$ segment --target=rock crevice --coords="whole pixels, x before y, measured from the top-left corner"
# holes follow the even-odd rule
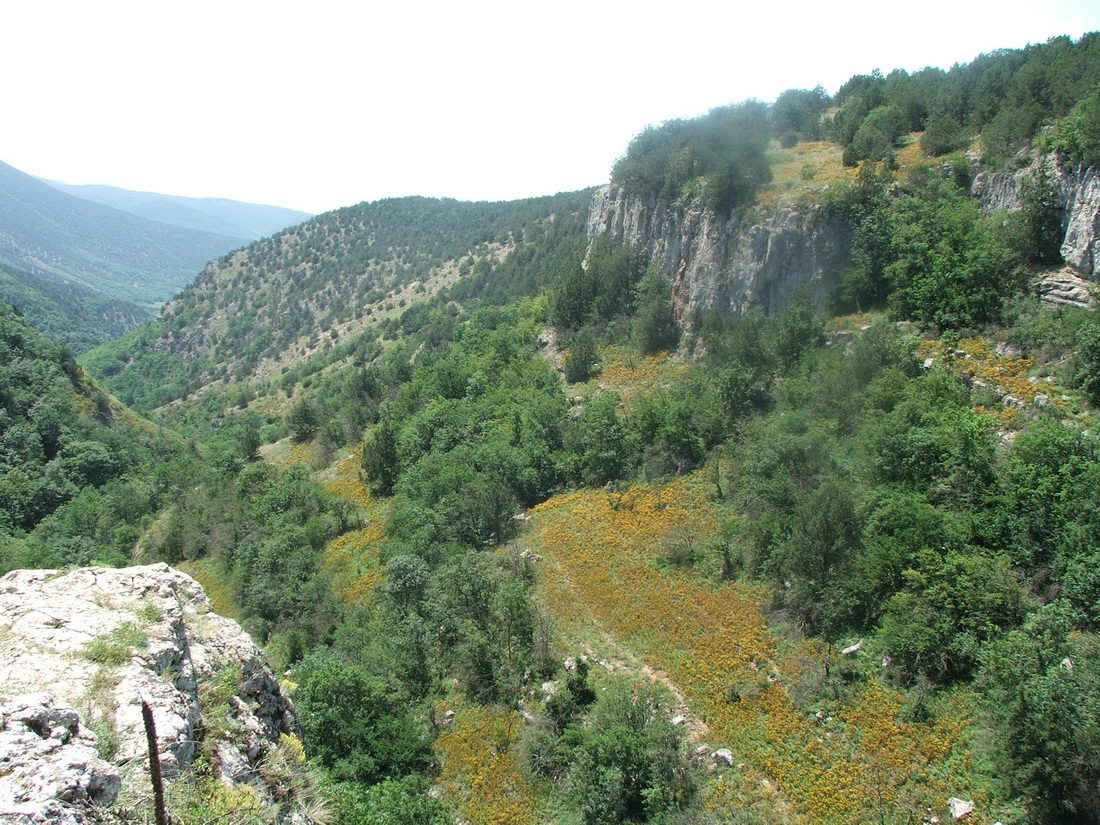
[[[156,725],[159,756],[166,777],[180,776],[204,751],[223,781],[248,783],[262,799],[273,796],[262,775],[262,762],[283,734],[301,737],[294,707],[258,648],[236,622],[214,613],[199,583],[163,563],[123,569],[85,568],[66,573],[38,570],[16,570],[0,578],[0,690],[7,699],[0,699],[0,767],[6,771],[0,789],[0,821],[7,814],[29,816],[30,807],[67,808],[73,822],[83,822],[81,810],[113,804],[121,784],[142,782],[148,755],[141,712],[142,698],[150,704]]]

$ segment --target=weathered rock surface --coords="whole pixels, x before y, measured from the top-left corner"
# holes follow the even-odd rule
[[[1094,281],[1100,277],[1100,170],[1067,163],[1063,157],[1055,154],[1044,157],[1041,161],[1046,164],[1062,216],[1065,233],[1060,252],[1065,262],[1087,280]],[[981,200],[983,210],[1018,209],[1021,203],[1021,185],[1033,171],[1029,168],[1010,172],[980,171],[975,175],[971,189],[972,193]]]
[[[611,184],[596,190],[590,208],[587,230],[590,241],[605,233],[642,251],[647,261],[657,263],[673,285],[674,300],[681,319],[687,310],[719,309],[736,316],[755,306],[769,312],[779,309],[797,290],[804,289],[811,300],[823,305],[848,258],[850,231],[840,218],[827,218],[816,208],[786,204],[759,210],[736,210],[726,218],[706,209],[700,199],[688,204],[663,202],[655,198],[629,194],[619,185]]]
[[[99,758],[96,736],[80,724],[79,715],[75,709],[59,705],[49,693],[23,694],[0,704],[0,822],[54,821],[80,823],[87,821],[83,813],[90,807],[104,807],[113,803],[121,785],[120,773],[115,766]]]
[[[1096,304],[1092,292],[1096,285],[1079,276],[1070,266],[1046,275],[1037,282],[1036,287],[1040,300],[1050,305],[1076,307],[1092,309]]]
[[[587,227],[589,241],[606,234],[641,251],[647,262],[657,263],[671,283],[678,316],[682,321],[690,311],[717,309],[735,317],[754,307],[770,313],[780,309],[797,290],[819,305],[823,305],[848,262],[851,231],[840,217],[827,217],[818,207],[789,204],[736,210],[726,217],[707,210],[701,201],[665,203],[654,196],[632,195],[615,183],[597,189],[591,202]],[[1045,158],[1063,218],[1064,238],[1060,251],[1069,267],[1045,278],[1037,286],[1041,298],[1051,304],[1091,306],[1092,299],[1083,284],[1100,279],[1100,170],[1069,165],[1053,154]],[[970,190],[986,211],[1019,208],[1021,185],[1031,171],[997,172],[977,170]]]
[[[18,759],[21,745],[48,749],[60,767],[56,782],[8,774],[3,779],[15,784],[0,786],[0,801],[42,794],[28,789],[54,787],[58,792],[46,798],[62,803],[109,804],[117,790],[102,759],[124,766],[136,783],[148,762],[140,704],[143,697],[152,707],[161,762],[166,776],[173,777],[193,764],[204,736],[223,780],[249,783],[264,797],[268,794],[259,767],[281,734],[301,734],[293,706],[253,641],[234,621],[214,614],[199,583],[162,563],[125,569],[83,568],[63,575],[54,571],[19,570],[0,577],[0,687],[7,696],[35,693],[0,704],[4,727],[0,759]],[[84,778],[68,782],[68,769]],[[85,726],[99,733],[98,742]]]

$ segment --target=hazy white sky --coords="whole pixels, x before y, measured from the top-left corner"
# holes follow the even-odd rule
[[[219,196],[319,211],[386,196],[421,194],[473,199],[504,199],[573,189],[605,181],[611,164],[642,126],[749,97],[770,101],[785,88],[823,85],[831,92],[856,72],[949,65],[990,50],[1100,29],[1098,0],[861,2],[753,2],[555,0],[551,2],[360,2],[253,0],[6,2],[0,64],[4,85],[0,159],[27,172],[73,183],[98,183],[191,196]]]

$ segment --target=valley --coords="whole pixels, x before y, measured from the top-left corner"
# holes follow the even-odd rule
[[[393,197],[334,210],[187,265],[199,274],[147,321],[126,312],[136,297],[109,299],[105,269],[52,283],[5,265],[0,294],[33,298],[25,311],[0,302],[0,561],[13,617],[23,588],[110,586],[126,597],[84,596],[98,629],[67,640],[82,681],[65,692],[66,743],[81,739],[114,794],[14,800],[81,825],[150,822],[130,695],[119,687],[133,670],[171,705],[187,745],[162,743],[171,813],[179,822],[524,825],[855,825],[1097,823],[1100,809],[1100,514],[1090,505],[1100,494],[1100,322],[1093,295],[1100,235],[1100,36],[990,53],[950,68],[855,75],[835,92],[791,88],[769,104],[751,100],[643,129],[626,148],[603,186],[508,202]],[[24,618],[0,626],[0,683],[28,692]],[[212,627],[234,641],[191,677],[178,650],[190,636],[216,648]],[[12,704],[3,725],[24,725]],[[145,307],[171,295],[146,290]]]

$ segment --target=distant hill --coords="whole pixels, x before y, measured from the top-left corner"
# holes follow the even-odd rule
[[[87,354],[81,361],[115,393],[142,408],[159,406],[218,380],[239,381],[270,374],[339,343],[373,325],[390,330],[406,309],[446,290],[453,299],[465,304],[489,297],[513,297],[535,291],[557,266],[549,261],[573,255],[578,262],[585,246],[584,226],[592,190],[508,202],[476,203],[416,197],[380,200],[331,211],[209,264],[156,320]]]
[[[11,267],[0,265],[0,300],[15,306],[30,323],[46,336],[68,347],[75,355],[110,339],[121,335],[150,318],[151,311],[134,303],[111,298],[78,283],[44,273],[36,275]]]
[[[39,180],[62,192],[149,219],[184,227],[249,240],[256,240],[310,219],[312,214],[276,206],[243,202],[220,198],[194,198],[131,190],[106,185],[72,185],[45,179]]]
[[[0,260],[34,274],[44,273],[71,279],[110,297],[151,306],[167,300],[193,279],[204,264],[248,242],[242,238],[185,228],[151,220],[64,193],[0,161]]]

